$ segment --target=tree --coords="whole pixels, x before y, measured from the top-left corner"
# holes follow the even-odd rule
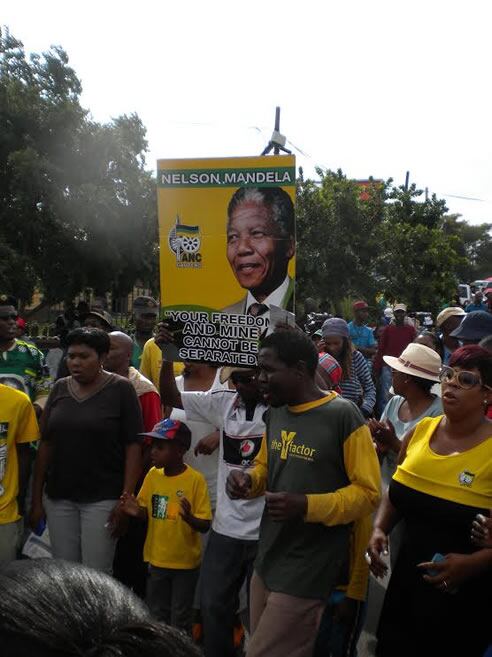
[[[370,186],[368,200],[360,200],[360,190],[355,181],[348,180],[341,171],[334,172],[317,169],[320,183],[304,179],[301,172],[297,187],[297,238],[298,242],[297,265],[297,297],[300,302],[308,296],[320,299],[328,299],[337,307],[345,296],[354,295],[373,298],[378,289],[378,284],[373,274],[372,261],[376,249],[377,231],[383,215],[383,198],[381,187],[377,185]]]
[[[145,170],[146,131],[137,115],[121,116],[104,125],[94,122],[80,103],[81,85],[63,50],[57,46],[42,55],[33,54],[28,60],[21,43],[4,30],[0,34],[0,242],[2,291],[14,293],[27,302],[36,286],[48,301],[69,300],[86,286],[105,293],[110,289],[119,294],[128,293],[137,277],[146,282],[155,280],[157,268],[157,231],[155,186],[152,175]]]
[[[298,182],[297,203],[298,250],[298,300],[311,296],[321,299],[327,298],[333,302],[338,313],[342,311],[342,299],[348,296],[362,297],[374,304],[377,293],[382,293],[387,300],[405,302],[414,310],[436,311],[453,296],[458,280],[458,272],[466,266],[468,252],[463,243],[464,229],[451,231],[447,219],[445,202],[434,195],[425,201],[420,201],[421,191],[413,185],[408,189],[393,186],[391,179],[383,185],[373,183],[367,200],[362,200],[357,182],[348,180],[340,171],[336,173],[318,171],[321,180],[319,184],[301,177]],[[480,248],[487,243],[485,239],[480,244]]]
[[[443,230],[447,208],[444,201],[440,200],[434,195],[422,202],[418,200],[423,192],[412,185],[406,190],[404,186],[389,188],[387,195],[387,202],[385,206],[385,215],[378,232],[379,250],[374,262],[375,271],[380,282],[382,291],[388,300],[406,302],[412,310],[437,311],[444,303],[449,302],[456,290],[458,268],[464,264],[464,258],[459,255],[460,240],[454,235],[446,234]]]
[[[453,235],[459,238],[459,245],[458,250],[459,254],[464,260],[463,264],[457,269],[457,275],[460,282],[469,282],[490,277],[492,274],[492,224],[487,223],[483,223],[479,225],[470,225],[465,220],[460,219],[460,215],[448,215],[444,218],[443,229],[447,235]]]

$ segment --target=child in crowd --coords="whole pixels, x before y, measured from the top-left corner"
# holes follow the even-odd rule
[[[207,485],[204,476],[184,463],[182,458],[191,445],[191,433],[186,425],[178,421],[167,419],[156,424],[152,432],[142,434],[152,438],[151,459],[153,466],[146,476],[137,497],[125,493],[121,499],[121,508],[126,514],[149,521],[144,549],[144,559],[150,566],[147,601],[151,611],[156,618],[191,633],[193,599],[201,560],[201,544],[199,533],[206,533],[210,527],[211,509]]]

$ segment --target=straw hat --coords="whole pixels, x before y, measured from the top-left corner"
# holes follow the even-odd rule
[[[390,356],[383,356],[384,362],[392,368],[400,372],[416,377],[438,382],[442,363],[440,356],[432,349],[420,344],[410,343],[398,358]]]
[[[438,315],[436,319],[436,326],[439,327],[443,325],[450,317],[455,316],[463,316],[466,314],[462,307],[448,307],[441,311]]]

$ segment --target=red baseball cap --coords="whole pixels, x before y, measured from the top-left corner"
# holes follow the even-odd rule
[[[366,309],[368,309],[369,306],[368,305],[365,301],[361,300],[360,300],[353,303],[353,310]]]

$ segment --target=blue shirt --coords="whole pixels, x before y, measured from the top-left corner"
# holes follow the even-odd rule
[[[465,311],[467,313],[475,311],[487,311],[488,307],[486,303],[483,303],[479,305],[477,304],[471,303],[466,306]]]
[[[360,326],[351,321],[348,325],[350,337],[352,342],[356,348],[367,348],[376,347],[377,344],[373,332],[371,328],[365,325]]]

